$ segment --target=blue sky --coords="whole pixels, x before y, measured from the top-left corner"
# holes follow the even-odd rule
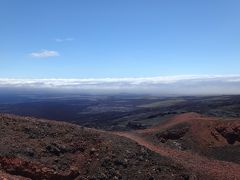
[[[175,75],[190,75],[194,74],[201,75],[218,75],[239,74],[240,60],[240,0],[203,0],[199,1],[187,0],[123,0],[119,1],[109,0],[43,0],[39,1],[27,0],[0,0],[0,78],[99,78],[168,76]]]

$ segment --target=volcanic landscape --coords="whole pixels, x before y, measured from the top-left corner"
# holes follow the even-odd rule
[[[26,96],[21,96],[20,102],[1,103],[0,128],[0,179],[90,179],[94,180],[103,179],[146,179],[153,180],[164,179],[203,180],[214,179],[218,180],[233,179],[240,179],[240,119],[239,114],[240,96],[188,97],[167,97],[163,98],[153,97],[134,97],[125,95],[118,97],[84,97],[52,98],[50,103],[44,98],[36,96],[23,100]],[[71,109],[73,103],[85,108],[76,113],[77,109]]]

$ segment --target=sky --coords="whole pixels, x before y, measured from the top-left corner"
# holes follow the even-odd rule
[[[184,75],[226,75],[239,74],[240,60],[240,0],[203,0],[199,1],[185,0],[123,0],[119,1],[109,0],[43,0],[39,1],[25,0],[0,0],[0,78],[103,78],[129,78]]]

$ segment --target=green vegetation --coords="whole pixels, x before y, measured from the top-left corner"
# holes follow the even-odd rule
[[[179,99],[175,99],[165,100],[159,101],[147,104],[144,104],[137,107],[148,108],[154,108],[167,107],[178,104],[179,103],[185,102],[187,100],[181,99],[177,98]]]

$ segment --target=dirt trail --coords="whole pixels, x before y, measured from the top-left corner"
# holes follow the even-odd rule
[[[195,121],[200,120],[202,121],[207,120],[219,120],[216,118],[212,117],[208,117],[201,115],[197,113],[187,113],[179,115],[178,115],[166,120],[167,121],[162,122],[159,124],[155,126],[146,129],[140,130],[135,131],[142,134],[150,134],[154,132],[159,131],[159,129],[166,129],[180,123]]]
[[[214,179],[221,180],[239,180],[240,178],[240,165],[234,163],[222,161],[215,160],[211,160],[193,153],[185,151],[180,151],[172,149],[165,147],[160,147],[155,145],[150,142],[147,141],[143,138],[138,135],[139,134],[128,132],[115,132],[116,135],[127,138],[134,141],[140,145],[145,147],[150,150],[155,152],[163,156],[168,157],[175,161],[175,162],[180,164],[184,166],[186,168],[194,172],[206,175]]]

